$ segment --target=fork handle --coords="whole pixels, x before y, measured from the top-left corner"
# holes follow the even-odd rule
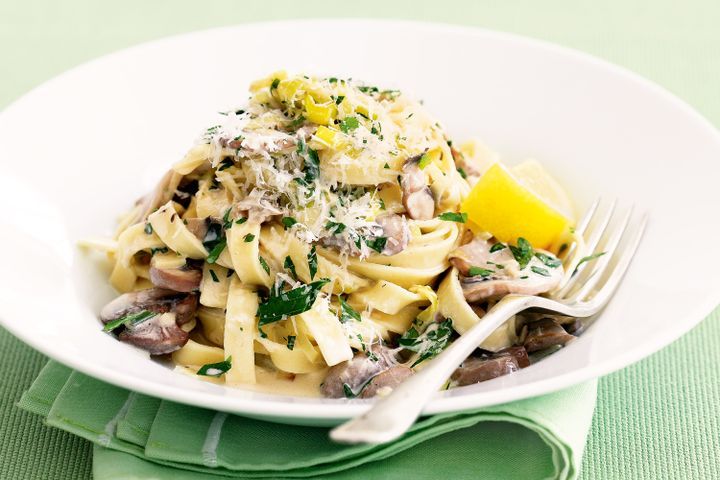
[[[528,297],[511,295],[505,297],[494,306],[479,322],[453,342],[450,346],[426,365],[423,369],[400,384],[386,397],[380,399],[365,413],[333,429],[330,433],[331,440],[344,443],[384,443],[397,439],[407,431],[418,417],[429,400],[436,393],[458,366],[464,360],[495,330],[512,316],[528,307]]]

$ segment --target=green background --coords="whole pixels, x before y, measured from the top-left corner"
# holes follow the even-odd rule
[[[365,0],[356,2],[299,0],[231,1],[183,1],[133,0],[110,2],[83,0],[53,1],[0,1],[0,108],[5,106],[36,85],[69,68],[100,55],[155,38],[209,27],[284,18],[361,17],[401,18],[472,25],[522,34],[580,49],[626,67],[661,84],[691,104],[715,124],[720,126],[720,1],[618,1],[419,1]],[[696,329],[658,354],[600,381],[597,408],[585,456],[582,478],[711,479],[720,478],[720,311],[716,311]],[[90,478],[90,445],[72,436],[43,426],[38,419],[13,407],[23,389],[29,385],[45,359],[28,348],[0,328],[0,479],[60,478]],[[692,281],[691,277],[672,275],[669,281]],[[352,45],[353,38],[337,39]],[[669,248],[679,242],[668,239]]]

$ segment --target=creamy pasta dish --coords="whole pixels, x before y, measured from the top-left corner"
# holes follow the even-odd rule
[[[178,371],[217,383],[291,394],[351,398],[386,394],[479,321],[492,305],[506,294],[543,294],[557,288],[579,260],[568,259],[568,245],[573,242],[573,207],[561,187],[532,159],[511,168],[502,164],[496,154],[475,140],[456,145],[435,117],[409,95],[349,79],[309,77],[278,72],[251,84],[248,103],[218,114],[217,122],[202,133],[188,152],[121,220],[115,239],[105,244],[113,266],[110,282],[121,294],[99,312],[105,330],[125,342],[172,361]],[[448,388],[484,381],[521,369],[573,340],[582,326],[576,319],[527,313],[511,319],[482,343],[448,380]]]

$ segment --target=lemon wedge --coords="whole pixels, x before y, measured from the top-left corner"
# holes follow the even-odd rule
[[[523,237],[537,248],[552,250],[573,223],[573,206],[567,194],[554,178],[549,175],[537,161],[529,160],[509,170],[498,162],[488,169],[473,188],[463,203],[462,210],[467,213],[469,219],[478,229],[492,233],[499,241],[515,243],[518,237]]]

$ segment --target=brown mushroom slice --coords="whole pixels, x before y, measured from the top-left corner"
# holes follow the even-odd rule
[[[202,279],[202,271],[195,267],[187,264],[179,268],[159,268],[151,266],[149,271],[152,284],[156,287],[172,290],[178,292],[192,292],[198,290]]]
[[[204,241],[206,235],[209,227],[209,223],[206,219],[202,218],[185,218],[184,221],[186,226],[189,231],[195,235],[199,240]]]
[[[478,302],[491,298],[499,297],[509,294],[518,294],[535,295],[547,292],[556,287],[562,279],[564,272],[562,266],[552,268],[546,265],[538,258],[534,256],[522,270],[509,248],[493,249],[496,242],[478,235],[470,242],[457,248],[449,256],[450,263],[458,269],[464,296],[468,302]],[[473,276],[473,268],[479,272]]]
[[[402,200],[404,206],[410,218],[417,220],[428,220],[434,218],[435,204],[432,192],[426,182],[426,177],[419,166],[420,155],[407,160],[401,169],[403,173],[401,178]]]
[[[348,361],[338,364],[330,368],[321,387],[321,393],[327,398],[346,398],[350,392],[354,395],[358,395],[373,377],[397,365],[394,353],[388,348],[376,344],[371,347],[371,355],[369,356],[362,352],[356,353],[353,358]]]
[[[161,179],[152,192],[142,198],[138,201],[141,207],[132,223],[137,223],[146,220],[149,214],[173,198],[183,176],[173,170],[169,170]]]
[[[453,373],[451,380],[458,386],[463,386],[478,383],[505,375],[526,367],[530,364],[527,352],[524,347],[519,347],[515,346],[500,351],[492,355],[483,357],[471,357],[465,360],[461,366]]]
[[[297,138],[277,130],[268,128],[269,129],[244,130],[242,135],[235,139],[220,138],[219,142],[221,146],[232,149],[237,151],[238,156],[262,155],[264,156],[273,153],[287,151],[297,148]]]
[[[385,246],[381,253],[384,255],[394,255],[399,253],[405,249],[409,243],[410,239],[410,230],[405,216],[394,214],[387,214],[377,217],[376,222],[383,228],[383,235],[387,240]]]
[[[157,313],[164,313],[171,312],[175,313],[177,325],[182,325],[192,320],[194,317],[198,302],[197,294],[191,293],[183,293],[161,288],[153,288],[121,295],[106,305],[100,312],[100,317],[104,324],[130,314],[145,310]]]
[[[375,396],[379,393],[388,393],[409,377],[413,375],[412,369],[404,365],[396,365],[374,376],[365,386],[359,396],[361,398],[371,398]]]
[[[482,175],[482,171],[477,166],[475,162],[467,161],[463,153],[451,146],[451,152],[455,165],[465,173],[465,178],[470,186],[474,186],[478,181]]]
[[[158,355],[170,353],[179,349],[187,343],[189,336],[178,324],[176,320],[176,314],[172,312],[166,312],[154,316],[148,319],[135,324],[129,324],[118,336],[119,340],[134,345],[147,351],[152,355]]]
[[[557,345],[564,345],[576,338],[576,337],[566,332],[564,328],[552,319],[548,317],[527,324],[528,332],[524,344],[525,347],[528,352],[533,352],[545,349]]]

